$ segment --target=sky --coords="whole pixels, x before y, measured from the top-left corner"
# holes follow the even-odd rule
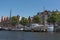
[[[27,17],[32,16],[37,14],[37,12],[40,12],[46,10],[56,10],[56,9],[60,10],[60,0],[0,0],[0,18],[3,16],[8,16],[9,18],[10,14],[10,8],[12,11],[12,16],[21,15],[19,16]]]

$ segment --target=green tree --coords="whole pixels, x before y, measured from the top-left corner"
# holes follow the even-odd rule
[[[33,17],[33,23],[39,23],[40,24],[41,23],[41,19],[40,16],[37,15]]]
[[[58,15],[59,16],[57,13],[58,12],[53,11],[51,15],[48,17],[47,22],[53,24],[55,27],[55,23],[57,23],[59,19]]]
[[[22,24],[24,26],[28,25],[28,21],[27,18],[23,17],[22,18],[20,22],[20,24]]]
[[[57,23],[60,27],[60,14],[58,14],[58,21]]]
[[[19,20],[16,16],[12,16],[14,17],[11,17],[11,22],[10,20],[11,25],[15,26],[16,25],[18,24],[18,20]]]

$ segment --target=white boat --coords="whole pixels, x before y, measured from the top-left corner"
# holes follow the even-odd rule
[[[40,27],[42,25],[36,24],[32,24],[31,23],[30,28]]]
[[[12,31],[23,31],[23,28],[13,28]]]
[[[49,32],[53,32],[54,30],[54,26],[52,25],[48,25],[47,28],[48,33]]]

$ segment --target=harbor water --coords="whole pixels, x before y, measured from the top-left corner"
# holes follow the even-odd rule
[[[0,31],[0,40],[60,40],[60,33],[50,32],[26,32],[14,31]]]

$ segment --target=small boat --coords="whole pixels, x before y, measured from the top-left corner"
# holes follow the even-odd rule
[[[54,30],[54,26],[53,25],[49,25],[48,27],[47,25],[47,32],[53,32]]]
[[[23,31],[23,28],[12,28],[14,29],[10,29],[13,31]]]

